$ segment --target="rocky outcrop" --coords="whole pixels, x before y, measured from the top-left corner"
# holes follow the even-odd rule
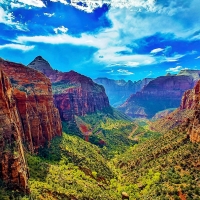
[[[98,78],[93,80],[99,84],[104,86],[107,95],[108,95],[111,105],[115,107],[118,106],[123,103],[133,94],[134,94],[139,91],[152,80],[154,79],[150,78],[146,78],[142,80],[132,82],[131,80],[127,81],[127,82],[124,80],[116,80],[105,78]]]
[[[173,76],[162,76],[157,78],[153,80],[139,92],[136,92],[138,93],[132,95],[125,103],[118,107],[118,109],[124,112],[128,115],[132,117],[139,117],[150,118],[154,116],[157,112],[171,108],[175,108],[179,107],[182,95],[187,90],[193,88],[196,80],[191,76],[183,75],[175,75]]]
[[[39,147],[43,146],[55,136],[60,136],[62,133],[61,123],[59,114],[58,109],[54,106],[51,84],[49,79],[41,73],[33,69],[24,66],[20,64],[9,62],[2,60],[0,63],[0,67],[7,75],[10,79],[13,86],[13,94],[20,117],[23,129],[20,133],[24,144],[29,151],[33,152],[37,152]]]
[[[188,119],[187,122],[188,129],[188,133],[192,142],[200,142],[200,79],[195,86],[194,89],[186,91],[183,96],[180,107],[180,110],[194,110],[194,112],[193,117]]]
[[[18,111],[16,102],[14,96],[14,92],[9,79],[3,72],[0,68],[0,178],[8,187],[26,192],[28,192],[28,171],[22,145],[22,141],[21,137],[23,129],[21,122],[21,118]]]
[[[155,114],[153,118],[151,119],[155,120],[166,117],[168,115],[176,109],[174,108],[170,108],[172,109],[167,109],[159,112]]]
[[[95,83],[89,78],[73,71],[63,73],[53,69],[49,70],[49,66],[45,60],[39,56],[35,58],[35,60],[28,65],[28,66],[44,73],[51,80],[53,89],[54,99],[56,105],[59,110],[62,121],[74,120],[74,115],[83,116],[89,113],[94,113],[94,112],[103,110],[109,107],[109,102],[108,98],[105,93],[104,87]]]

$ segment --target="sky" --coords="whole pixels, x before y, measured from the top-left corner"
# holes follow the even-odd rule
[[[114,79],[136,80],[164,75],[167,73],[177,74],[181,69],[200,69],[200,0],[79,0],[0,0],[0,57],[7,60],[28,65],[35,57],[39,55],[46,59],[54,69],[65,72],[73,70],[92,78],[103,77]]]

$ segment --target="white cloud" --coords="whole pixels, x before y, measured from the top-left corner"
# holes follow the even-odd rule
[[[79,45],[95,47],[100,48],[106,45],[104,43],[103,41],[99,41],[99,39],[93,36],[85,34],[82,34],[80,38],[69,36],[71,35],[63,34],[56,34],[58,35],[40,36],[18,36],[16,41],[19,43],[29,43],[29,42],[33,43],[37,43],[56,44],[68,44]]]
[[[155,48],[157,49],[153,49],[150,53],[155,54],[163,51],[165,49],[159,48]]]
[[[199,56],[194,59],[200,59],[200,56]]]
[[[58,2],[62,3],[66,5],[68,5],[68,4],[66,0],[49,0],[52,2]]]
[[[133,75],[134,73],[127,70],[122,69],[119,69],[116,71],[120,73],[120,75]]]
[[[15,3],[11,2],[11,4],[10,2],[11,8],[17,8],[24,7],[24,5],[19,3]]]
[[[50,17],[54,16],[56,14],[54,13],[50,14],[52,13],[44,13],[45,16]]]
[[[66,33],[68,30],[69,29],[63,26],[56,28],[53,29],[56,34],[61,33]]]
[[[135,67],[139,65],[141,63],[137,62],[128,62],[127,61],[126,66],[133,67]]]
[[[182,66],[178,66],[176,67],[167,69],[166,72],[176,73],[183,69]]]
[[[67,34],[61,34],[46,36],[19,36],[15,42],[23,44],[30,43],[38,43],[59,44],[67,44],[80,45],[94,47],[99,49],[94,55],[94,59],[96,62],[100,62],[108,66],[109,68],[111,64],[119,63],[117,64],[129,67],[136,67],[140,65],[147,65],[155,63],[155,58],[150,55],[136,55],[132,54],[128,55],[122,55],[117,52],[124,51],[132,53],[130,48],[122,46],[117,46],[117,44],[109,37],[104,37],[104,33],[103,33],[96,36],[86,34],[82,34],[81,37],[77,38],[78,37],[73,37]],[[111,35],[114,36],[114,34]]]
[[[82,10],[89,13],[93,12],[96,8],[101,7],[102,7],[103,4],[108,4],[112,6],[110,7],[120,8],[124,8],[124,7],[128,8],[132,7],[139,8],[145,8],[149,10],[153,10],[154,8],[155,0],[117,0],[79,0],[71,0],[70,3],[67,3],[66,0],[50,0],[53,2],[59,2],[73,6],[80,10]],[[81,5],[80,6],[80,1],[83,4]]]
[[[162,7],[162,5],[157,5],[155,0],[119,0],[117,1],[111,0],[106,2],[112,5],[107,14],[108,19],[111,21],[112,27],[106,28],[99,31],[98,33],[94,34],[85,33],[80,35],[80,37],[73,37],[67,34],[67,28],[63,27],[54,28],[56,35],[40,36],[19,36],[15,41],[22,44],[33,43],[64,44],[81,45],[98,48],[92,59],[96,62],[101,63],[108,67],[110,67],[114,65],[130,67],[138,67],[142,65],[147,65],[165,62],[177,62],[184,55],[166,56],[153,56],[151,55],[163,51],[164,55],[166,49],[159,48],[153,49],[149,55],[134,55],[138,47],[135,40],[154,35],[158,33],[167,34],[171,33],[176,38],[187,37],[196,30],[199,26],[192,26],[187,28],[185,24],[191,24],[189,23],[182,23],[191,17],[184,9],[178,7],[177,9],[173,10],[171,2],[169,7]],[[92,1],[83,0],[84,6],[77,5],[79,1],[71,0],[70,4],[87,12],[91,12],[96,8],[103,5],[106,1],[101,0]],[[67,4],[66,0],[50,0],[52,1]],[[196,8],[192,5],[195,3],[191,3],[190,8],[186,8],[190,10],[191,8],[193,12]],[[121,51],[128,52],[127,55],[120,54]],[[178,20],[174,17],[177,13],[180,19]],[[195,23],[200,22],[200,17],[195,21]],[[194,0],[191,2],[195,2],[198,0]],[[131,45],[131,48],[127,47]],[[119,7],[124,7],[120,9]]]
[[[25,5],[37,7],[42,8],[42,7],[46,7],[42,0],[16,0],[20,3],[23,3]]]
[[[163,63],[164,62],[176,62],[181,58],[185,56],[186,55],[178,54],[173,55],[175,56],[169,57],[164,57]]]
[[[28,30],[25,25],[21,24],[18,22],[14,22],[15,18],[13,15],[14,14],[5,10],[1,7],[0,8],[0,23],[6,24],[7,25],[18,30],[24,31],[28,31]]]
[[[28,51],[33,49],[35,47],[33,46],[29,46],[18,44],[6,44],[4,45],[0,45],[0,49],[5,49],[6,48],[11,49],[15,49],[23,51]]]
[[[14,18],[12,14],[13,13],[6,12],[1,6],[0,9],[0,23],[9,24],[9,25],[13,23],[12,21]]]

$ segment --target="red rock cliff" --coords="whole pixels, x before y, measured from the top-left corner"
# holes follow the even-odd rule
[[[47,61],[45,61],[41,56],[37,56],[35,60],[28,65],[30,67],[38,70],[45,74],[51,80],[53,89],[54,99],[61,116],[62,120],[66,121],[74,119],[74,115],[82,116],[88,113],[93,113],[99,110],[103,110],[105,108],[109,107],[109,101],[107,96],[103,87],[95,83],[89,78],[73,71],[63,73],[52,69]]]
[[[200,142],[200,79],[195,86],[194,89],[186,91],[183,96],[180,107],[180,110],[188,109],[189,110],[194,110],[194,114],[192,118],[187,120],[189,121],[187,122],[188,126],[188,133],[190,136],[190,140],[193,142]]]
[[[54,105],[51,86],[50,80],[45,76],[41,73],[37,71],[19,64],[14,63],[1,60],[0,64],[0,68],[4,70],[4,71],[10,79],[14,89],[13,93],[20,116],[23,129],[21,135],[23,142],[26,146],[29,151],[33,152],[37,152],[38,148],[43,145],[57,135],[60,136],[62,133],[61,123],[59,113],[57,109]]]
[[[28,188],[27,186],[28,176],[26,161],[24,156],[24,152],[22,146],[21,135],[23,131],[21,120],[16,104],[15,97],[14,99],[13,89],[10,83],[9,79],[0,68],[0,179],[3,180],[6,185],[14,189],[18,189],[26,192]]]

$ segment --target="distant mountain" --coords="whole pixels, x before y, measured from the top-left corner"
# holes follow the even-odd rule
[[[110,107],[108,98],[105,92],[104,87],[97,84],[93,82],[91,78],[82,75],[78,73],[73,71],[67,72],[61,72],[52,69],[48,62],[38,55],[28,66],[29,67],[35,69],[43,73],[51,80],[55,102],[59,110],[62,120],[66,121],[73,120],[75,115],[82,116],[89,113],[93,113],[97,111],[101,111],[105,109]]]
[[[200,79],[200,71],[196,70],[185,70],[177,75],[166,76],[162,76],[157,78],[153,80],[140,91],[135,94],[131,95],[131,97],[123,104],[118,107],[119,110],[123,112],[132,117],[136,117],[149,118],[153,117],[156,113],[169,108],[177,108],[180,104],[181,99],[184,92],[189,89],[193,88],[199,77]],[[181,75],[185,73],[188,75]]]
[[[135,93],[139,91],[152,80],[154,79],[150,78],[145,78],[145,79],[133,82],[130,80],[126,82],[125,80],[116,80],[105,78],[98,78],[93,80],[95,81],[95,82],[104,86],[107,96],[108,94],[109,100],[111,105],[115,107],[125,102],[130,95]]]

